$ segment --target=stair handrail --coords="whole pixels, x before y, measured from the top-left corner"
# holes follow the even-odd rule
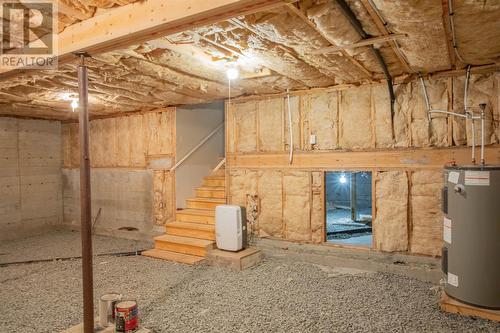
[[[170,169],[170,173],[174,171],[186,160],[195,152],[202,146],[213,136],[222,128],[224,127],[224,122],[222,122],[211,132],[206,136],[192,149],[181,159]]]
[[[218,171],[226,162],[226,158],[224,157],[213,170],[212,172],[214,173]]]

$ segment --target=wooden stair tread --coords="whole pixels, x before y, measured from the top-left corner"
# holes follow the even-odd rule
[[[205,202],[218,203],[225,204],[226,202],[226,200],[221,198],[204,198],[196,197],[194,198],[190,198],[186,200],[188,201]]]
[[[205,176],[204,179],[211,180],[225,180],[225,176],[221,175],[211,175],[209,176]]]
[[[215,248],[215,207],[226,203],[225,170],[222,168],[212,174],[203,178],[203,182],[201,186],[195,189],[196,196],[186,200],[187,209],[176,210],[176,221],[165,223],[165,234],[154,238],[155,244],[155,249],[144,251],[143,255],[156,258],[189,264],[192,265],[204,260],[208,253]]]
[[[166,223],[166,227],[172,227],[190,229],[194,229],[206,231],[213,231],[215,230],[215,226],[210,224],[205,224],[192,222],[174,221],[175,222],[170,222]]]
[[[210,210],[192,209],[182,209],[184,210],[179,210],[175,213],[179,214],[194,215],[198,215],[214,217],[215,215],[215,210]]]
[[[180,253],[156,249],[150,249],[152,250],[143,251],[141,255],[145,256],[158,259],[172,261],[192,265],[199,263],[206,259],[203,257]]]
[[[194,238],[189,237],[177,236],[165,234],[165,235],[158,236],[154,238],[155,241],[173,243],[186,245],[196,247],[201,247],[205,248],[206,247],[214,245],[214,241]]]
[[[204,186],[196,188],[198,190],[202,190],[219,191],[225,191],[225,187],[221,186]]]

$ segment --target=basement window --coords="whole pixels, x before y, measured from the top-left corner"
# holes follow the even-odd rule
[[[326,220],[327,242],[344,245],[368,247],[372,246],[372,176],[371,172],[339,172],[326,172],[326,186],[325,190],[326,202]]]

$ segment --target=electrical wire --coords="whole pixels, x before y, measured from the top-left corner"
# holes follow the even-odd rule
[[[291,109],[290,96],[289,89],[287,89],[287,103],[288,113],[289,127],[290,147],[289,160],[289,164],[292,164],[293,160],[293,133],[292,118]]]
[[[453,5],[453,0],[448,0],[449,18],[452,36],[452,41],[454,52],[459,60],[463,63],[465,64],[467,63],[459,53],[457,43],[455,29],[454,25],[454,21],[453,14],[454,16]]]

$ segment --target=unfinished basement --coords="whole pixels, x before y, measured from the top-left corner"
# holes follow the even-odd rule
[[[66,0],[0,0],[0,298],[2,305],[0,332],[104,332],[500,332],[500,0]]]

